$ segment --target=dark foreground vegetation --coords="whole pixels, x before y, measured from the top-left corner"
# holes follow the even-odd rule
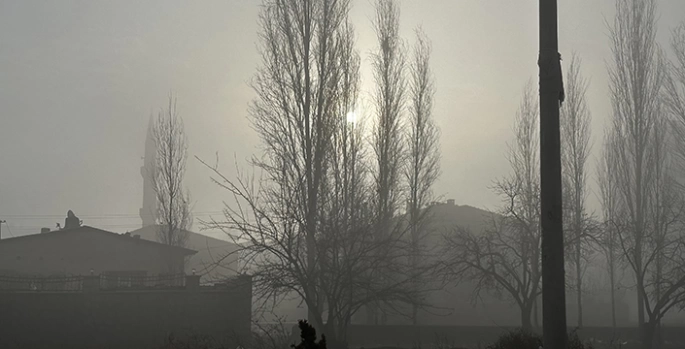
[[[328,343],[324,333],[317,337],[317,332],[307,321],[302,320],[297,323],[300,332],[298,340],[282,326],[271,328],[269,332],[264,331],[254,332],[252,339],[238,347],[242,349],[320,349],[357,348],[343,343]],[[465,349],[537,349],[542,348],[542,336],[529,330],[520,328],[508,332],[493,341],[484,340],[482,344],[466,346],[455,341],[437,337],[432,343],[408,343],[402,346],[369,346],[368,348],[360,347],[360,349]],[[601,340],[593,338],[582,339],[574,329],[569,334],[568,349],[636,349],[642,347],[642,342],[618,339],[608,340]],[[158,349],[236,349],[206,337],[191,336],[183,340],[170,336],[165,343]],[[683,348],[683,343],[675,343],[665,342],[659,347],[665,349]]]

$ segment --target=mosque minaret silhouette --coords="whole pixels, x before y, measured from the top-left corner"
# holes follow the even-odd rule
[[[157,149],[154,141],[153,130],[154,124],[153,117],[150,116],[148,125],[147,134],[145,142],[145,154],[143,158],[144,162],[141,168],[141,175],[143,178],[143,199],[142,206],[139,211],[139,214],[142,221],[142,227],[151,226],[156,224],[157,203],[155,190],[154,189],[152,179],[150,175],[153,171],[156,160]]]

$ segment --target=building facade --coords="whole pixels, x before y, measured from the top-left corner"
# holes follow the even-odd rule
[[[193,272],[201,276],[201,283],[209,283],[220,282],[225,279],[233,277],[239,274],[239,247],[228,241],[214,238],[201,234],[190,231],[183,231],[187,236],[185,247],[198,252],[187,257],[185,263],[185,272],[189,274]],[[145,240],[152,241],[156,241],[160,226],[156,225],[149,225],[130,232],[131,235],[138,236]]]
[[[36,276],[63,276],[101,274],[145,276],[163,275],[183,264],[186,258],[197,252],[189,249],[165,245],[127,234],[119,234],[88,226],[82,226],[74,228],[52,231],[0,240],[0,274],[5,275]]]

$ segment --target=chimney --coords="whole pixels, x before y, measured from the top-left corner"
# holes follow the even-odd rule
[[[44,227],[43,229],[42,227],[40,232],[41,234],[45,233],[49,233],[50,232],[50,228]]]
[[[455,200],[453,199],[448,199],[447,202],[448,205],[454,206],[455,204]]]

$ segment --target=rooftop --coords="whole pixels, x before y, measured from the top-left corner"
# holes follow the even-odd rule
[[[3,239],[0,240],[0,244],[5,245],[19,242],[23,242],[50,237],[54,237],[69,234],[98,234],[106,239],[118,239],[118,241],[122,241],[139,244],[143,244],[155,248],[172,249],[184,255],[194,255],[197,251],[181,247],[172,246],[149,240],[137,238],[129,234],[120,234],[85,225],[74,228],[54,230],[37,234],[33,234]]]

